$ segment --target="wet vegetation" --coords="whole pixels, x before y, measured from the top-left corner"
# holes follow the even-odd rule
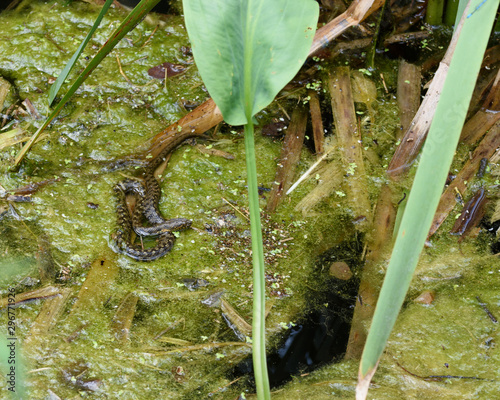
[[[252,398],[253,388],[249,370],[235,367],[251,356],[252,304],[252,268],[243,129],[225,124],[208,95],[193,60],[180,3],[172,2],[166,14],[149,13],[93,71],[17,165],[16,155],[53,110],[48,103],[48,89],[94,23],[101,8],[93,3],[24,0],[0,12],[0,161],[0,289],[2,294],[0,371],[7,378],[9,354],[3,341],[16,334],[16,393],[29,392],[23,398],[237,399]],[[348,3],[320,1],[320,28],[336,18],[355,16],[326,48],[316,44],[303,68],[268,107],[256,115],[257,174],[265,259],[266,333],[269,360],[289,352],[270,367],[293,375],[279,378],[271,396],[277,399],[354,398],[360,359],[400,219],[419,161],[407,158],[413,151],[403,145],[424,139],[405,136],[452,37],[452,28],[442,24],[449,16],[427,25],[426,4],[397,2],[377,5],[362,22]],[[497,340],[498,336],[500,265],[498,258],[499,183],[498,28],[491,36],[456,153],[431,230],[400,313],[379,364],[368,398],[397,399],[408,398],[496,398],[499,388]],[[171,253],[152,262],[138,262],[113,251],[112,234],[116,228],[116,200],[112,187],[126,177],[135,177],[145,161],[158,155],[171,136],[190,130],[197,134],[173,152],[162,174],[160,209],[167,218],[190,218],[193,228],[178,233]],[[113,5],[68,77],[72,82],[128,14],[127,9]],[[298,339],[308,353],[316,335],[323,331],[322,351],[334,341],[335,350],[311,364],[298,345],[289,356],[291,338],[313,326],[310,336]],[[68,92],[69,82],[63,84],[55,104]],[[15,333],[8,330],[9,315],[15,315]],[[8,391],[8,380],[1,379],[2,397]],[[342,326],[341,332],[326,327]]]

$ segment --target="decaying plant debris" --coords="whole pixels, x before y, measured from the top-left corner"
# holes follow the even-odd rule
[[[180,171],[170,167],[163,172],[169,204],[176,204],[175,212],[190,212],[194,220],[204,218],[173,256],[172,273],[156,272],[153,267],[136,266],[116,257],[101,237],[104,246],[84,252],[56,237],[53,250],[47,241],[42,249],[61,264],[44,257],[38,262],[42,272],[27,272],[46,286],[34,289],[19,283],[16,296],[20,319],[24,318],[27,352],[43,356],[81,350],[89,360],[97,352],[110,361],[109,368],[125,368],[133,379],[160,377],[169,383],[153,389],[156,396],[205,396],[219,391],[234,399],[244,387],[228,375],[233,365],[248,355],[251,326],[247,309],[252,289],[248,279],[248,234],[243,199],[246,192],[239,173],[229,180],[220,176],[235,168],[217,160],[227,154],[242,155],[236,127],[221,127],[222,117],[214,102],[208,98],[192,111],[165,126],[165,120],[146,130],[146,137],[119,148],[110,141],[91,145],[109,147],[112,155],[96,150],[83,182],[70,173],[79,152],[73,152],[100,124],[69,122],[76,141],[63,132],[52,131],[39,138],[37,146],[49,148],[52,141],[73,143],[59,161],[47,161],[38,153],[28,157],[26,172],[12,181],[2,182],[2,200],[11,201],[16,187],[26,186],[32,204],[23,206],[21,216],[29,214],[24,207],[35,207],[42,198],[48,215],[65,214],[45,198],[64,194],[59,189],[68,184],[77,194],[65,198],[78,212],[60,217],[79,231],[101,235],[100,228],[82,228],[77,217],[94,222],[113,212],[110,196],[96,194],[108,190],[122,171],[99,182],[100,162],[137,156],[156,157],[175,135],[193,131],[201,137],[217,126],[210,136],[216,139],[225,134],[218,154],[208,151],[192,159],[190,145],[174,156],[176,163],[187,169],[186,157],[197,174],[194,184],[184,188],[175,174]],[[318,397],[334,386],[344,393],[355,385],[356,366],[352,360],[359,358],[372,314],[393,234],[396,209],[409,185],[406,180],[429,123],[429,114],[438,98],[440,73],[436,73],[420,106],[421,84],[429,84],[430,78],[420,65],[400,60],[396,75],[358,72],[360,53],[369,49],[374,30],[362,22],[383,5],[379,2],[356,1],[317,31],[305,80],[298,78],[280,97],[279,105],[292,117],[282,141],[262,157],[275,158],[263,179],[261,208],[266,208],[266,259],[269,264],[269,334],[284,335],[288,319],[299,318],[305,306],[303,296],[293,304],[296,287],[289,275],[313,288],[306,271],[315,270],[312,250],[309,262],[299,256],[309,248],[324,249],[352,235],[359,235],[365,246],[359,292],[344,364],[329,367],[339,378],[327,377],[325,371],[303,378],[315,382],[305,388]],[[449,217],[461,209],[457,200],[470,198],[471,188],[494,188],[487,171],[484,179],[476,176],[482,159],[488,159],[493,172],[498,161],[499,133],[498,47],[492,47],[484,61],[490,75],[480,81],[462,137],[465,157],[455,167],[454,178],[444,190],[430,235],[440,236],[435,245],[443,252],[450,249],[446,258],[430,249],[419,273],[418,289],[432,281],[437,289],[431,317],[435,322],[451,303],[442,299],[449,289],[441,281],[458,282],[466,275],[485,281],[461,254],[447,234],[453,223]],[[27,139],[25,122],[35,123],[35,113],[30,114],[24,104],[4,111],[8,130],[0,134],[0,146],[8,163],[11,150]],[[96,371],[80,362],[74,365],[67,361],[63,369],[70,378],[86,371],[93,376],[79,381],[78,390],[101,391],[105,367]],[[410,386],[424,391],[420,377],[434,375],[433,370],[410,378],[387,354],[382,370],[402,381],[409,378]],[[429,40],[430,31],[399,32],[382,42],[383,47],[406,41]],[[484,253],[474,254],[473,240],[464,239],[461,250],[485,269],[496,264]],[[207,183],[214,180],[211,191],[198,196],[207,203],[193,205],[188,195]],[[382,106],[396,110],[389,100],[397,94],[398,111],[385,130]],[[276,397],[300,398],[302,377]],[[496,334],[492,327],[481,333],[465,333],[474,336],[485,348],[488,337]],[[40,236],[46,226],[30,213],[29,226]],[[9,100],[9,86],[0,79],[0,105]],[[317,164],[290,195],[286,192],[316,160]],[[2,213],[2,235],[18,226]],[[415,304],[408,307],[425,320],[424,306]],[[80,196],[97,207],[79,207],[74,198]],[[336,221],[334,233],[323,226],[320,220]],[[201,283],[188,290],[182,278]],[[149,122],[151,116],[144,114],[136,130]],[[189,71],[175,78],[182,82],[192,78]],[[218,377],[204,387],[205,377],[212,373]],[[379,387],[391,389],[392,382],[382,379]],[[117,106],[115,120],[119,127],[122,109]],[[23,314],[26,301],[38,305]],[[223,296],[219,302],[209,306],[211,296]],[[76,112],[84,116],[89,110],[82,104]],[[412,326],[405,313],[400,326]],[[489,289],[483,286],[491,305],[494,301]],[[183,254],[196,252],[204,255],[187,258]],[[484,316],[481,307],[476,307],[474,316]],[[358,67],[342,65],[351,58]],[[50,178],[39,172],[46,167],[51,173]],[[407,135],[422,127],[419,137]],[[492,358],[493,346],[484,350]],[[460,262],[469,270],[458,271]],[[194,309],[200,320],[191,319]],[[402,363],[410,372],[415,366]],[[17,240],[26,240],[24,230]],[[35,106],[27,108],[44,114]],[[107,384],[116,385],[115,376]],[[434,335],[422,327],[429,338]],[[148,280],[158,285],[148,287]],[[279,107],[273,104],[270,114]],[[41,160],[39,168],[33,160]]]

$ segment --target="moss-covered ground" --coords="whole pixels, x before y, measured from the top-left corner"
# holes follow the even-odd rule
[[[39,341],[29,341],[35,319],[44,305],[43,299],[16,307],[17,335],[22,343],[27,342],[25,383],[32,399],[49,398],[50,390],[61,398],[132,399],[233,399],[249,388],[232,382],[232,367],[251,352],[249,348],[228,325],[217,302],[208,306],[209,299],[222,294],[241,317],[251,324],[252,277],[242,129],[224,126],[210,139],[197,142],[234,155],[234,160],[202,153],[187,143],[174,152],[164,173],[160,207],[165,216],[192,218],[193,228],[179,233],[172,252],[154,262],[144,263],[113,253],[108,242],[117,222],[112,187],[126,175],[134,175],[134,167],[109,173],[103,167],[106,163],[142,149],[149,138],[186,114],[183,104],[200,104],[208,98],[192,60],[183,47],[190,47],[181,16],[158,17],[153,16],[139,24],[95,70],[16,171],[10,169],[19,144],[0,150],[0,189],[7,191],[36,182],[53,180],[33,194],[30,202],[0,202],[0,289],[4,298],[12,287],[20,294],[48,284],[40,282],[39,267],[51,262],[59,273],[53,284],[72,292],[54,327]],[[466,239],[460,246],[444,232],[426,249],[407,299],[373,383],[369,399],[492,399],[497,397],[500,360],[496,346],[498,325],[490,320],[476,299],[477,295],[499,316],[500,262],[488,252],[488,238]],[[271,347],[279,341],[289,323],[300,319],[311,297],[308,293],[322,284],[316,263],[318,255],[335,245],[357,237],[341,189],[304,215],[294,207],[315,186],[317,177],[301,185],[270,216],[263,212],[268,302],[270,310],[266,323]],[[25,2],[20,12],[0,12],[0,75],[11,84],[2,112],[28,98],[42,117],[48,115],[47,93],[52,78],[57,75],[90,27],[100,10],[84,2]],[[293,399],[354,398],[358,363],[346,360],[298,378],[274,394],[273,398]],[[383,172],[394,148],[397,111],[393,96],[383,94],[375,107],[375,118],[365,146],[370,198],[374,203],[385,179]],[[282,142],[256,134],[259,185],[266,190],[272,187]],[[75,69],[80,70],[124,17],[126,10],[111,8]],[[128,341],[119,341],[112,319],[128,292],[138,297]],[[147,69],[167,61],[187,65],[187,72],[166,81],[149,78]],[[85,284],[93,283],[97,302],[79,308],[75,298],[82,295]],[[16,115],[23,129],[31,133],[42,123],[27,113]],[[102,285],[85,280],[96,265],[108,268]],[[423,290],[434,290],[436,298],[430,306],[411,301]],[[305,171],[315,159],[309,150],[304,148],[296,176]],[[395,84],[393,65],[383,66],[388,86]],[[270,121],[277,105],[257,116],[262,124]],[[0,311],[2,333],[7,320],[6,310]],[[265,208],[268,191],[262,190],[261,207]],[[0,398],[6,395],[6,384],[2,378]],[[117,57],[128,80],[120,73]]]

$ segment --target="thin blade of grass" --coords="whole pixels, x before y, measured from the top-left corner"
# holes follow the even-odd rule
[[[463,16],[464,23],[442,92],[423,152],[421,160],[396,239],[393,251],[360,364],[357,392],[357,400],[365,399],[371,377],[375,371],[404,299],[434,216],[460,135],[481,63],[499,2],[498,0],[473,0]]]
[[[90,40],[96,30],[100,24],[104,16],[113,2],[113,0],[107,0],[103,6],[99,14],[92,27],[81,44],[70,59],[59,75],[56,80],[51,87],[49,91],[49,106],[51,105],[63,84],[76,62],[76,61]]]
[[[125,35],[133,29],[145,16],[160,0],[142,0],[130,13],[116,30],[112,33],[107,41],[101,48],[88,65],[75,80],[66,94],[56,106],[44,123],[23,147],[15,159],[14,166],[18,165],[26,153],[30,149],[41,133],[51,123],[71,97],[92,72],[111,51]]]

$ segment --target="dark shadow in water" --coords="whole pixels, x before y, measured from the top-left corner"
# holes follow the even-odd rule
[[[324,365],[341,360],[346,350],[359,282],[356,276],[361,266],[362,241],[351,241],[337,246],[323,253],[318,259],[316,276],[310,278],[308,286],[315,288],[309,296],[309,308],[299,323],[292,327],[286,332],[281,344],[277,350],[269,354],[267,358],[269,376],[271,388],[276,388],[291,380],[294,375],[310,372]],[[319,275],[328,275],[331,262],[345,261],[354,273],[353,277],[347,281],[331,277],[325,279]],[[246,374],[249,380],[248,384],[254,386],[252,360],[250,356],[234,369],[234,378]]]

